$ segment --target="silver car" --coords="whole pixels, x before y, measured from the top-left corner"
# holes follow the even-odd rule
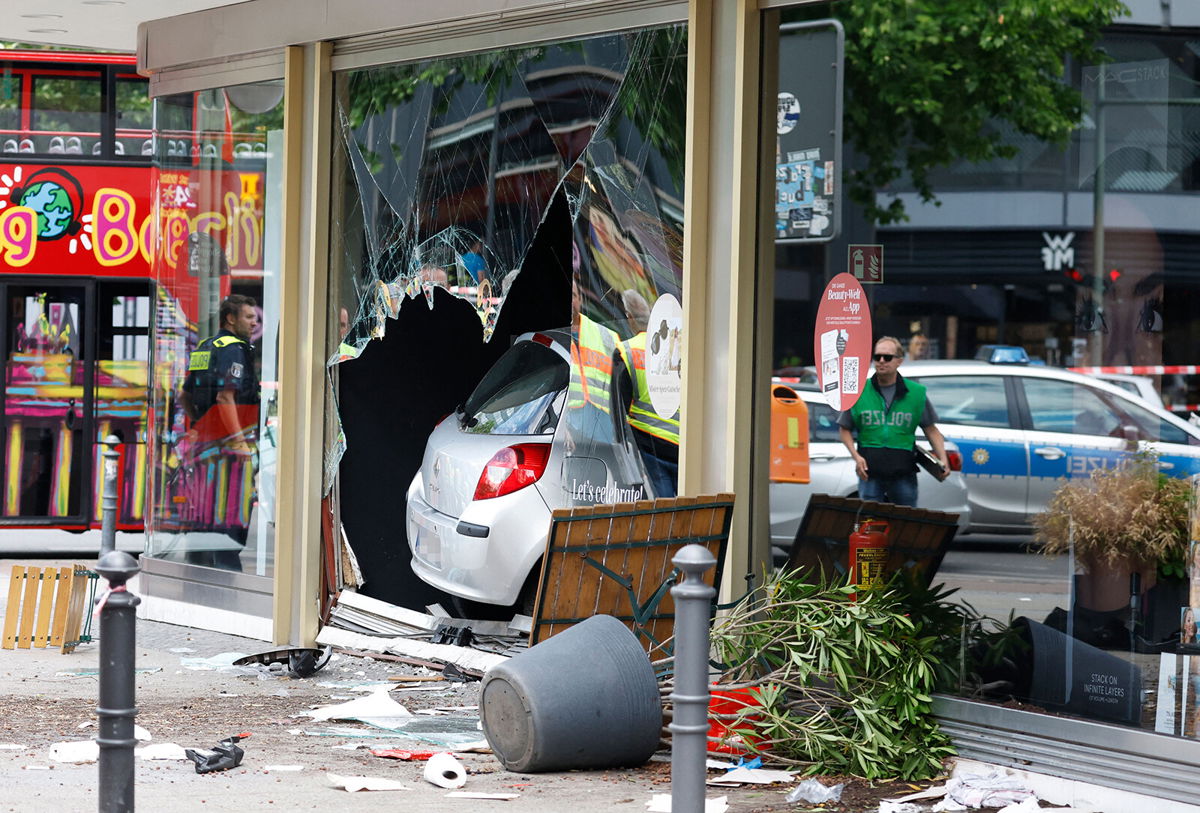
[[[564,330],[523,334],[493,366],[461,408],[438,424],[428,439],[422,465],[407,490],[407,530],[414,572],[424,581],[458,599],[460,611],[471,613],[482,609],[476,604],[531,607],[537,564],[545,548],[552,509],[595,503],[631,501],[655,496],[644,481],[637,450],[616,395],[607,414],[596,411],[585,431],[577,431],[581,417],[572,412],[566,415],[570,373],[570,334]],[[789,548],[811,492],[849,495],[856,490],[853,462],[843,444],[826,442],[825,435],[833,424],[832,409],[812,402],[809,427],[814,427],[810,483],[771,483],[772,542],[785,550]],[[922,505],[966,513],[966,493],[957,471],[944,484],[922,474]],[[806,404],[819,394],[801,393]]]
[[[1104,380],[1060,369],[1036,365],[991,363],[984,361],[917,361],[904,365],[904,375],[923,384],[939,415],[938,427],[947,439],[955,442],[960,450],[971,503],[971,532],[1029,533],[1033,517],[1044,510],[1063,477],[1087,476],[1094,468],[1116,466],[1134,450],[1157,452],[1161,469],[1172,476],[1185,477],[1200,471],[1200,429]]]

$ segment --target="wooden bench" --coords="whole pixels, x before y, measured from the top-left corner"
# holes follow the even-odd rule
[[[649,651],[659,647],[672,636],[674,623],[673,601],[669,591],[679,576],[671,560],[684,545],[695,543],[707,547],[718,563],[705,575],[709,585],[719,585],[733,509],[733,494],[673,498],[555,510],[543,560],[530,640],[531,646],[596,614],[610,614],[625,622]]]
[[[929,586],[958,528],[958,514],[817,494],[811,497],[801,522],[789,556],[788,568],[798,570],[810,579],[823,573],[828,578],[848,580],[849,537],[859,520],[878,519],[888,522],[889,553],[885,568],[888,575],[905,570],[919,583]]]

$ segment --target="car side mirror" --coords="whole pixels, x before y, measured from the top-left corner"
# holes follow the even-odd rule
[[[1121,427],[1121,435],[1129,444],[1136,445],[1140,438],[1140,434],[1138,428],[1134,425],[1126,424]]]

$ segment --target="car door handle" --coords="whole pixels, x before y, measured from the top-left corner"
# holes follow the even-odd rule
[[[1050,460],[1056,460],[1066,456],[1066,453],[1061,449],[1057,447],[1039,447],[1034,449],[1035,454]]]
[[[1176,466],[1173,463],[1165,461],[1160,460],[1158,465],[1160,469],[1167,470],[1172,469]]]
[[[830,454],[820,453],[818,454],[810,454],[810,461],[822,461],[820,462],[828,461],[836,459],[836,455]]]

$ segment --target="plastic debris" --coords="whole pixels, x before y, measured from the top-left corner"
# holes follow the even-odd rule
[[[813,804],[822,804],[828,802],[836,802],[840,801],[844,783],[831,786],[827,786],[815,779],[810,778],[803,781],[792,790],[784,800],[789,803],[802,802]]]
[[[24,750],[26,746],[21,744],[4,742],[6,743],[0,743],[0,750]]]
[[[712,778],[707,781],[708,785],[721,786],[748,784],[773,784],[793,781],[796,772],[791,771],[744,767],[734,767],[724,774]]]
[[[374,690],[369,695],[336,705],[322,707],[312,711],[302,712],[296,716],[307,716],[317,720],[355,720],[383,728],[398,728],[408,722],[413,716],[406,708],[392,699],[388,693],[388,687],[384,685]]]
[[[81,764],[97,762],[99,753],[99,746],[95,740],[87,740],[83,741],[73,741],[56,743],[50,746],[48,758],[52,761],[73,764]]]
[[[413,790],[411,788],[395,780],[376,777],[356,776],[343,776],[327,773],[326,776],[334,788],[345,790],[349,792],[368,791]]]
[[[148,745],[135,750],[135,755],[144,760],[185,760],[189,759],[184,748],[174,743],[158,743],[152,745]]]
[[[457,798],[481,800],[496,800],[503,801],[519,799],[521,794],[511,793],[494,793],[478,792],[455,791],[445,794],[449,798]]]
[[[184,754],[196,764],[196,773],[201,774],[226,770],[236,767],[241,764],[244,752],[236,743],[250,736],[249,732],[225,738],[211,750],[197,749],[186,749]]]
[[[672,813],[671,800],[671,794],[654,794],[650,801],[646,803],[648,813]],[[728,809],[728,796],[705,798],[704,813],[725,813]]]
[[[430,757],[426,764],[423,774],[425,780],[439,787],[450,789],[462,788],[466,782],[466,771],[464,767],[452,754],[445,752],[439,752]]]
[[[153,738],[149,731],[142,727],[135,724],[134,727],[134,738],[139,742],[150,742]]]
[[[369,752],[376,757],[390,758],[405,761],[424,761],[429,759],[437,753],[441,753],[434,751],[418,751],[402,749],[373,749]]]
[[[946,798],[933,807],[933,811],[954,811],[984,807],[1001,808],[1037,795],[1020,777],[1011,776],[1002,770],[997,769],[983,774],[966,773],[951,778],[946,784]]]
[[[923,809],[922,807],[912,802],[899,802],[883,800],[879,804],[878,813],[922,813]]]

